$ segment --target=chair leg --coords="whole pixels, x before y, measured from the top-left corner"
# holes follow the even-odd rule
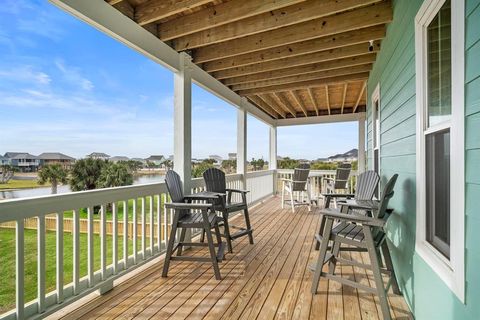
[[[388,242],[384,241],[381,246],[382,253],[385,260],[386,267],[389,272],[390,270],[392,281],[391,279],[393,293],[397,295],[401,295],[401,294],[394,270],[393,265],[387,243]]]
[[[340,250],[340,242],[335,242],[332,248],[332,253],[334,257],[332,262],[332,259],[329,263],[329,274],[333,274],[332,275],[335,273],[336,263],[336,259],[339,254]]]
[[[282,185],[281,201],[281,208],[284,209],[285,197],[285,182],[283,182]]]
[[[310,190],[308,189],[307,188],[306,195],[308,203],[308,211],[311,212],[312,200],[311,201]]]
[[[326,219],[322,214],[320,218],[321,220],[321,221],[318,233],[321,237],[323,236],[322,233],[324,232]],[[316,239],[315,250],[317,250],[318,251],[320,247],[320,242],[317,240]]]
[[[204,222],[205,227],[204,227],[206,235],[211,259],[213,268],[214,270],[215,277],[217,280],[221,280],[221,276],[216,255],[215,248],[211,231],[208,220]]]
[[[248,209],[247,206],[244,210],[244,216],[247,230],[249,231],[248,235],[250,244],[254,244],[253,236],[252,231],[251,224],[250,222]]]
[[[228,213],[224,212],[222,213],[223,219],[224,232],[227,244],[228,252],[231,253],[233,252],[232,248],[232,244],[231,240],[232,240],[229,227],[228,217]]]
[[[179,240],[179,244],[177,252],[177,256],[181,256],[183,248],[183,243],[185,239],[186,232],[186,228],[181,228],[181,231]]]
[[[162,277],[167,277],[168,275],[169,266],[172,254],[172,252],[174,245],[177,228],[177,227],[175,220],[172,226],[170,236],[167,247],[165,259],[163,268]]]
[[[322,241],[321,240],[320,250],[318,258],[315,269],[311,290],[312,294],[316,294],[322,271],[327,251],[327,249],[331,232],[333,221],[332,219],[327,219],[326,225]]]
[[[200,236],[200,242],[203,243],[204,243],[205,239],[205,231],[203,228]]]
[[[295,213],[295,208],[294,195],[292,190],[290,190],[290,194],[291,202],[292,213]]]
[[[364,233],[373,274],[376,288],[382,310],[383,318],[389,320],[391,319],[391,316],[387,298],[387,294],[384,285],[380,269],[379,261],[370,228],[368,227],[363,227],[363,231]]]

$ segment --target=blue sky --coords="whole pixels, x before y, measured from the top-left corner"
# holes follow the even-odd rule
[[[45,1],[35,0],[5,0],[0,8],[0,155],[7,151],[24,151],[36,154],[49,151],[59,151],[79,158],[93,151],[105,152],[111,155],[125,155],[131,157],[145,157],[151,154],[171,154],[173,150],[173,76],[171,72],[136,52],[64,12]],[[225,155],[236,150],[236,109],[225,102],[198,87],[193,86],[193,156],[200,158],[213,154]],[[357,145],[357,123],[278,128],[278,154],[284,156],[312,159],[346,151]],[[248,158],[268,157],[268,126],[249,116],[248,129]]]

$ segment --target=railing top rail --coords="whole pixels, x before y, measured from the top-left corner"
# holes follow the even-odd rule
[[[258,171],[247,172],[246,174],[247,178],[251,178],[256,177],[269,175],[275,172],[275,170],[260,170]]]
[[[167,192],[165,183],[154,183],[102,189],[91,190],[61,194],[40,196],[16,199],[5,200],[0,202],[0,222],[13,221],[36,216],[43,214],[58,212],[70,210],[73,208],[83,208],[101,204],[158,194]]]

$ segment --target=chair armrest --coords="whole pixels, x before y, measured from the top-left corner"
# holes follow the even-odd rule
[[[222,196],[226,195],[222,193],[209,192],[207,193],[193,194],[189,195],[185,195],[184,198],[190,200],[207,200],[205,201],[211,200],[215,200]]]
[[[335,181],[335,178],[325,177],[321,178],[326,181]]]
[[[286,178],[281,178],[280,181],[287,182],[291,182],[294,180]]]
[[[199,204],[185,203],[165,203],[165,207],[169,209],[188,209],[193,210],[198,209],[203,210],[208,209],[212,207],[212,204],[207,204],[203,203]]]
[[[356,195],[352,194],[348,194],[332,193],[322,193],[322,196],[326,197],[337,198],[352,198]]]
[[[340,205],[348,207],[351,209],[357,209],[373,211],[378,210],[378,201],[370,200],[350,200],[340,203]]]
[[[365,225],[373,226],[378,227],[382,227],[385,225],[385,221],[380,219],[372,218],[367,216],[341,213],[340,211],[332,209],[326,209],[320,210],[320,213],[324,215],[326,218],[330,218],[353,222]]]
[[[228,192],[243,193],[243,194],[251,192],[249,190],[245,190],[235,189],[227,188],[226,191]]]

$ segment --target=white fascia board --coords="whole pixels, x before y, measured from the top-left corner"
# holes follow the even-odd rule
[[[295,118],[281,119],[275,120],[275,126],[279,126],[308,125],[313,124],[332,123],[341,122],[358,121],[363,114],[364,113],[354,113],[350,114],[328,115],[322,116],[318,116]]]
[[[139,25],[127,17],[103,0],[48,0],[53,4],[65,11],[99,30],[174,72],[180,70],[179,61],[179,53]],[[241,97],[209,74],[196,65],[192,63],[192,79],[195,83],[213,94],[238,108],[244,108],[248,113],[269,125],[273,125],[274,120],[249,102],[243,101]]]

